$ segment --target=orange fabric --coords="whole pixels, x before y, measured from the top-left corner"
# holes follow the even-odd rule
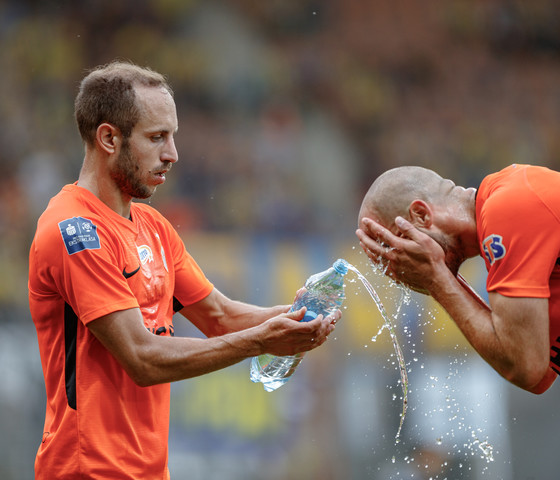
[[[157,335],[172,335],[173,296],[183,305],[195,303],[209,294],[213,287],[189,254],[172,226],[154,208],[138,203],[132,203],[131,221],[119,216],[88,191],[75,185],[67,185],[51,201],[39,221],[30,253],[29,293],[31,314],[36,327],[47,395],[47,403],[44,432],[35,463],[36,479],[166,479],[170,477],[167,469],[170,385],[166,384],[138,388],[114,358],[88,330],[87,323],[115,311],[140,307],[146,328]]]
[[[551,366],[556,372],[560,372],[560,258],[560,173],[541,167],[525,165],[512,165],[485,178],[478,189],[476,203],[477,233],[482,256],[485,260],[488,272],[487,290],[497,292],[505,296],[549,298],[549,308],[551,349]]]

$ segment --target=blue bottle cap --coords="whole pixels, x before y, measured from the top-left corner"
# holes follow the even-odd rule
[[[301,321],[302,322],[308,322],[314,320],[318,316],[316,312],[309,310],[307,310],[305,314],[305,315]]]
[[[338,259],[335,263],[334,261],[333,267],[337,272],[343,275],[346,275],[348,271],[348,263],[343,259]]]

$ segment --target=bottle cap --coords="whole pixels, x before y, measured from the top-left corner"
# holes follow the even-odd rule
[[[308,322],[314,320],[318,316],[316,312],[309,310],[307,310],[304,317],[301,321],[302,322]]]
[[[348,271],[348,263],[343,259],[338,259],[335,263],[334,261],[333,267],[336,271],[342,275],[346,275]]]

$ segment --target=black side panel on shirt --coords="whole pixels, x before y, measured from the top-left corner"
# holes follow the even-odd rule
[[[175,313],[183,309],[184,305],[183,305],[178,301],[176,297],[173,297],[173,310]]]
[[[65,303],[64,320],[65,344],[65,382],[67,399],[69,407],[76,410],[76,352],[77,332],[78,320],[77,316],[69,304]]]

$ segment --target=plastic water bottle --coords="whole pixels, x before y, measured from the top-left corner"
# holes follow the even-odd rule
[[[319,315],[327,316],[340,308],[345,298],[344,287],[344,277],[349,269],[346,260],[338,259],[328,270],[312,275],[306,282],[302,291],[297,295],[290,311],[295,311],[305,306],[307,310],[304,317],[301,321],[311,321]],[[268,354],[253,357],[251,363],[250,378],[254,383],[262,382],[265,390],[269,392],[274,391],[288,381],[303,358],[304,352],[289,356],[276,356]]]

